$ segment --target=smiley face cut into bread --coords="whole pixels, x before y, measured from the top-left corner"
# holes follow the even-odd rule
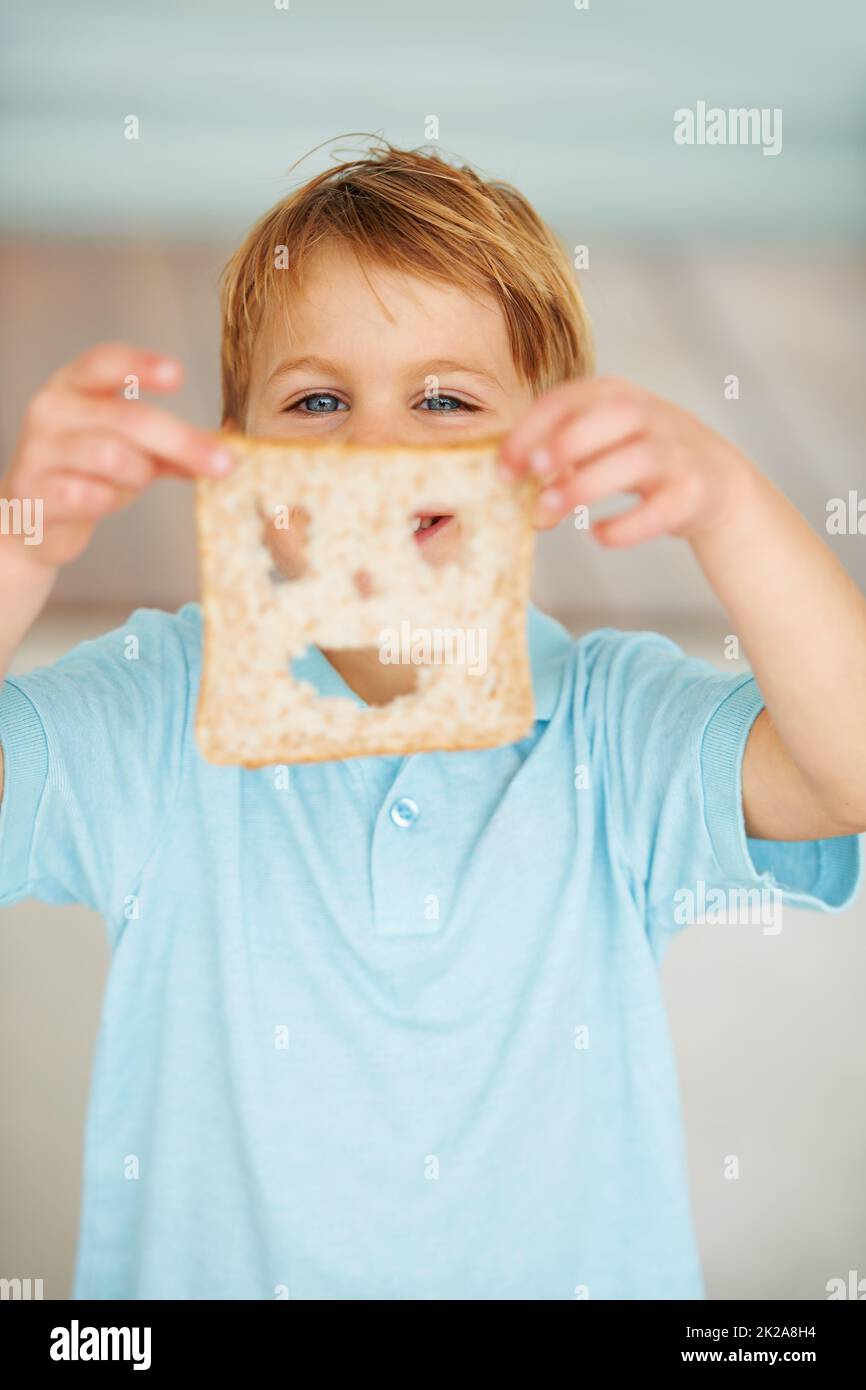
[[[532,728],[534,706],[526,639],[526,615],[534,547],[532,516],[538,485],[531,479],[511,481],[498,471],[498,440],[455,446],[385,447],[263,440],[232,434],[222,436],[236,461],[226,478],[198,481],[196,505],[204,624],[204,660],[196,723],[197,745],[208,762],[252,767],[367,756],[491,747],[519,740]],[[292,672],[292,663],[312,646],[328,651],[375,647],[384,662],[407,661],[416,668],[414,689],[381,706],[319,692]],[[460,527],[456,560],[438,565],[428,564],[417,532],[435,528],[444,514]],[[278,568],[264,534],[268,523],[279,527],[281,518],[298,540],[290,563]]]

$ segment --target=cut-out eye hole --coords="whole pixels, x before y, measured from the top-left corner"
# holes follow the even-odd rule
[[[302,506],[278,505],[266,510],[263,500],[258,499],[257,510],[263,524],[262,537],[274,563],[269,575],[272,583],[299,580],[308,569],[307,551],[309,537],[310,513]]]
[[[433,567],[463,562],[463,532],[459,515],[454,513],[440,512],[429,508],[410,515],[409,525],[422,559]]]

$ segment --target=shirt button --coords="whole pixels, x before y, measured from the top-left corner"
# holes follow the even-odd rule
[[[393,823],[400,828],[408,828],[417,818],[419,814],[419,808],[416,802],[410,798],[405,797],[397,800],[391,805],[389,814]]]

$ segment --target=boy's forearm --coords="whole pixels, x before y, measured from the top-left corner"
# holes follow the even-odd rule
[[[0,684],[5,678],[12,660],[21,642],[41,611],[53,587],[57,573],[56,569],[42,564],[28,556],[18,538],[0,536],[0,653]]]
[[[824,809],[856,830],[866,824],[866,599],[837,559],[788,499],[758,469],[745,465],[724,517],[706,530],[689,538],[698,561],[721,601],[745,649],[778,736],[788,754]]]

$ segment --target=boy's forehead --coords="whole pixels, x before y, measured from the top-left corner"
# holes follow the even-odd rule
[[[489,363],[498,358],[510,364],[511,357],[504,317],[494,295],[426,279],[377,263],[360,263],[352,253],[339,247],[325,247],[311,256],[288,293],[265,310],[255,341],[253,360],[254,373],[268,372],[291,351],[306,355],[333,356],[338,347],[342,356],[356,344],[360,347],[375,334],[378,354],[384,354],[390,342],[397,351],[411,341],[413,357],[424,356],[476,360],[480,352]]]

